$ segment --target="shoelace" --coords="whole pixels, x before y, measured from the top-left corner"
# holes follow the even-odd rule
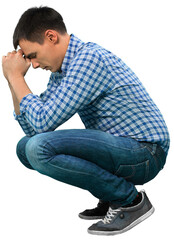
[[[115,217],[116,214],[117,216],[118,212],[122,211],[118,208],[119,209],[112,209],[110,206],[109,209],[104,219],[102,220],[101,221],[105,224],[110,223],[112,221],[113,217]]]

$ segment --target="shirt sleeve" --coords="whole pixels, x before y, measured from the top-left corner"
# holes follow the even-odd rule
[[[55,75],[57,74],[51,74],[47,87],[47,88],[44,92],[40,94],[40,100],[44,102],[46,102],[49,97],[56,91],[57,87],[60,83],[60,80],[58,76]],[[36,133],[32,126],[29,123],[25,117],[25,114],[16,115],[15,110],[13,113],[15,120],[17,120],[19,124],[23,130],[26,135],[30,137],[35,135]]]
[[[15,121],[16,119],[23,130],[26,135],[26,136],[30,137],[35,135],[36,133],[32,127],[30,125],[20,113],[20,115],[16,115],[14,111],[14,113]]]
[[[108,88],[108,84],[104,84],[103,79],[106,79],[107,77],[103,62],[95,52],[95,54],[89,50],[84,53],[78,56],[72,61],[70,66],[65,77],[61,81],[61,82],[54,91],[52,91],[49,97],[48,91],[43,95],[46,97],[29,94],[23,98],[20,104],[20,111],[23,116],[35,132],[36,133],[40,133],[54,130],[66,121],[71,117],[77,112],[81,110],[87,105],[93,101]]]

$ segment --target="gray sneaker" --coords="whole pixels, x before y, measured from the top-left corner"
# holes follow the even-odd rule
[[[150,202],[145,192],[141,191],[140,193],[142,194],[142,199],[140,203],[135,206],[126,208],[122,207],[115,209],[113,209],[111,205],[104,219],[100,221],[88,228],[88,233],[98,235],[113,235],[123,233],[129,230],[147,218],[152,215],[155,209],[154,208]]]

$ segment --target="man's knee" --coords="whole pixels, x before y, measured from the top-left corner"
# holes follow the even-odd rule
[[[25,136],[25,137],[22,138],[18,143],[16,147],[16,153],[19,159],[24,166],[30,169],[33,169],[31,165],[29,163],[27,159],[25,150],[27,142],[28,142],[30,138]]]
[[[45,164],[47,160],[45,148],[45,141],[46,143],[44,136],[42,134],[38,134],[30,138],[30,139],[27,143],[25,148],[26,156],[28,160],[28,161],[33,168],[38,171],[41,172],[44,164]]]

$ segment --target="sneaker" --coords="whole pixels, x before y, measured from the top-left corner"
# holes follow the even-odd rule
[[[109,207],[109,202],[105,202],[100,200],[99,203],[98,203],[96,208],[92,209],[88,209],[80,213],[79,212],[79,217],[83,219],[89,220],[102,219],[103,219],[108,211]]]
[[[112,208],[112,205],[110,206],[108,211],[107,214],[104,219],[100,221],[88,228],[88,233],[98,235],[113,235],[123,233],[129,230],[147,218],[151,215],[152,215],[155,209],[154,208],[150,202],[145,192],[141,191],[140,193],[142,194],[142,199],[140,203],[134,206],[130,207],[121,207],[116,209]]]

